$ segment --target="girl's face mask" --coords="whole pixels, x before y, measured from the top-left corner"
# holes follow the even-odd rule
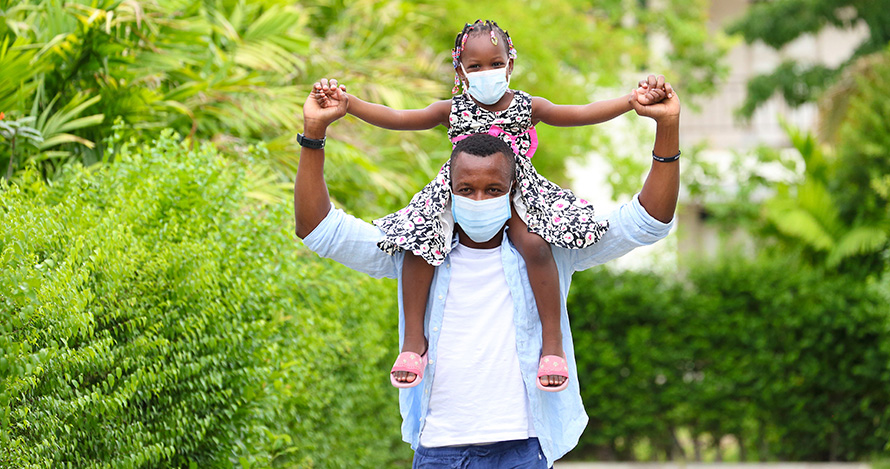
[[[477,243],[483,243],[489,241],[500,231],[511,216],[510,195],[508,190],[508,194],[498,197],[478,201],[452,193],[452,212],[456,222],[470,239]]]
[[[469,73],[468,74],[461,63],[461,67],[469,84],[468,91],[471,96],[479,102],[487,105],[491,105],[497,103],[505,93],[509,84],[509,77],[507,74],[507,68],[501,68]]]

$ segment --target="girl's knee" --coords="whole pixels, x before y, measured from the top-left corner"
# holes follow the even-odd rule
[[[552,253],[550,245],[543,238],[536,234],[530,232],[526,232],[511,239],[522,255],[527,264],[542,264],[552,262]]]

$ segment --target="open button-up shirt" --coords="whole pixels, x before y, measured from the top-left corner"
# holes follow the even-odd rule
[[[671,229],[673,222],[665,224],[651,217],[639,203],[637,196],[620,207],[604,218],[609,219],[610,229],[596,244],[584,249],[551,248],[558,269],[561,298],[561,327],[569,374],[568,388],[561,392],[545,392],[537,389],[535,383],[542,344],[540,321],[523,258],[505,236],[500,248],[507,283],[514,302],[513,314],[519,360],[535,431],[550,466],[576,445],[588,421],[581,399],[572,338],[566,306],[566,300],[573,273],[618,258],[637,247],[651,244],[665,237]],[[376,244],[383,236],[381,231],[373,225],[332,207],[327,216],[304,240],[305,245],[319,255],[376,278],[401,278],[404,254],[391,256],[381,251]],[[400,390],[399,399],[402,418],[402,437],[414,449],[418,448],[420,436],[428,411],[432,384],[435,379],[435,366],[428,366],[424,373],[423,381],[418,386]],[[436,267],[425,316],[425,333],[429,341],[428,356],[430,365],[436,365],[439,332],[443,322],[444,304],[450,283],[451,267],[447,258],[443,264]],[[399,321],[400,343],[404,333],[403,294],[399,281]]]

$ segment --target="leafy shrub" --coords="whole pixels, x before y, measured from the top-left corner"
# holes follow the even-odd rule
[[[123,148],[116,164],[89,168],[67,166],[59,179],[47,184],[33,171],[24,173],[20,183],[0,190],[0,467],[240,467],[280,465],[307,467],[383,467],[408,457],[407,445],[399,442],[399,417],[395,395],[385,380],[388,361],[396,348],[394,288],[318,259],[295,242],[290,207],[260,207],[246,203],[243,169],[225,161],[209,146],[190,152],[167,131],[156,142],[134,149]]]
[[[577,275],[569,301],[583,397],[592,421],[573,457],[633,458],[632,444],[645,439],[658,459],[693,458],[681,450],[680,431],[690,431],[693,437],[708,435],[713,442],[731,434],[739,442],[740,458],[764,460],[859,460],[884,451],[890,436],[890,316],[884,292],[853,279],[800,269],[782,259],[763,263],[733,262],[699,266],[690,273],[686,285],[651,274],[592,271]]]

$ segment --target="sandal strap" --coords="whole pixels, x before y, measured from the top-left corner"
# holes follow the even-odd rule
[[[547,355],[541,357],[538,370],[537,377],[548,376],[548,375],[569,377],[568,372],[567,363],[565,359],[559,356],[553,355]]]
[[[421,375],[425,365],[423,357],[417,353],[408,351],[400,353],[395,362],[392,368],[391,373],[402,371],[413,373],[419,376]]]

